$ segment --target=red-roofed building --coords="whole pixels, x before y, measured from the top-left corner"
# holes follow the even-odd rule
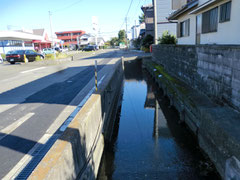
[[[64,44],[64,46],[72,44],[77,45],[77,38],[82,35],[85,34],[85,31],[79,30],[75,30],[77,31],[70,31],[58,32],[54,33],[57,35],[57,38],[65,42],[64,43],[63,46]]]

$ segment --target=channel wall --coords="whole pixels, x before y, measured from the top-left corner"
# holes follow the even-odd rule
[[[90,97],[58,140],[54,144],[35,169],[31,174],[28,179],[68,179],[96,179],[104,147],[104,143],[105,139],[108,139],[111,134],[111,127],[114,123],[113,121],[115,113],[122,87],[123,75],[123,64],[121,58],[115,62],[117,63],[111,65],[111,70],[106,72],[104,81],[102,82],[100,87],[98,87],[98,91],[91,95]]]
[[[144,58],[143,65],[153,77],[160,88],[163,89],[164,94],[170,99],[170,105],[175,107],[178,111],[180,116],[180,122],[186,123],[187,125],[197,137],[199,145],[204,152],[208,155],[222,178],[228,180],[233,179],[240,180],[240,133],[239,129],[240,125],[240,116],[239,112],[226,105],[220,105],[215,103],[206,95],[199,90],[192,87],[185,81],[167,70],[171,68],[169,65],[166,69],[167,63],[160,62],[155,55],[155,59],[149,58]],[[166,59],[170,61],[175,59]],[[177,74],[178,71],[174,72]],[[187,76],[183,78],[188,78]]]

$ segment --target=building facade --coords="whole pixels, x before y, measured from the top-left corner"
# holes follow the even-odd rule
[[[239,12],[240,2],[239,0],[196,0],[192,1],[187,1],[186,4],[181,4],[182,6],[168,17],[169,20],[178,20],[178,28],[177,32],[178,40],[178,44],[223,44],[240,45],[240,33],[239,35],[240,24],[238,19],[240,14]]]
[[[145,35],[149,35],[148,34],[153,36],[154,38],[154,12],[153,5],[151,4],[147,4],[149,5],[145,5],[141,7],[142,10],[144,14],[145,18]]]
[[[161,38],[164,31],[169,31],[170,34],[175,35],[176,35],[177,23],[175,22],[170,21],[166,18],[174,11],[173,8],[173,2],[168,0],[156,0],[156,12],[157,18],[156,16],[157,26],[157,38],[155,39],[159,39],[160,36]],[[153,0],[153,4],[154,4],[154,0]],[[179,2],[179,1],[180,0],[176,1]]]
[[[138,38],[140,35],[141,30],[145,30],[145,23],[142,23],[139,25],[132,26],[131,30],[132,34],[132,38],[133,40]]]
[[[4,53],[5,55],[8,51],[17,50],[23,50],[21,49],[28,50],[26,49],[34,50],[34,45],[33,41],[36,40],[41,40],[42,37],[28,32],[10,31],[0,31],[0,53]]]
[[[79,30],[75,30],[77,31],[70,31],[58,32],[54,33],[57,35],[57,38],[65,42],[62,44],[65,46],[69,46],[70,44],[75,45],[79,44],[78,43],[78,38],[84,34],[85,34],[85,31]]]

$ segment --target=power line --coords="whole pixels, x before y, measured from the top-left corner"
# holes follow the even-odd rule
[[[134,0],[131,0],[131,2],[129,6],[128,10],[126,14],[122,24],[120,28],[121,31],[122,27],[124,24],[126,20],[128,14],[131,8],[133,1]]]
[[[75,2],[70,5],[60,9],[53,11],[53,13],[54,13],[68,9],[73,6],[83,1],[81,0],[79,0]]]

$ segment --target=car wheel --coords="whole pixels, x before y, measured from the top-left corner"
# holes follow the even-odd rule
[[[10,64],[15,64],[15,62],[10,62]]]

